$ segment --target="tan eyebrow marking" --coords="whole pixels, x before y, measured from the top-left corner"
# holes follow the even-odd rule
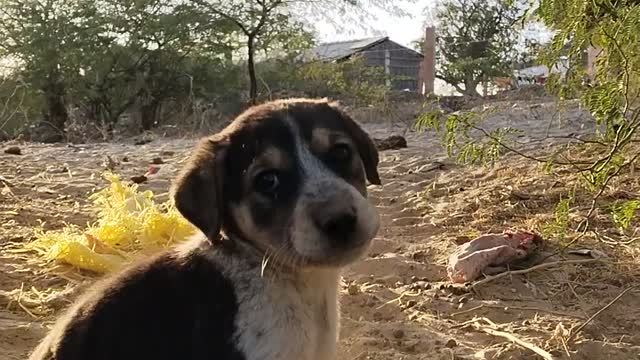
[[[341,142],[345,142],[353,145],[353,143],[349,136],[341,131],[331,130],[324,128],[316,128],[312,130],[311,142],[310,147],[317,152],[322,153],[326,152],[330,147],[336,143]]]
[[[250,180],[256,175],[256,173],[264,169],[285,169],[290,166],[290,160],[284,151],[274,146],[269,146],[264,151],[254,158],[254,159],[247,170],[247,175],[245,179]]]

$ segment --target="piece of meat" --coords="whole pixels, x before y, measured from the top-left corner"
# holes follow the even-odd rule
[[[455,283],[462,283],[474,280],[484,273],[485,268],[503,266],[528,257],[539,247],[537,246],[542,239],[539,235],[523,230],[506,230],[501,234],[490,234],[482,235],[471,241],[461,245],[449,258],[447,269],[448,275],[451,281]]]

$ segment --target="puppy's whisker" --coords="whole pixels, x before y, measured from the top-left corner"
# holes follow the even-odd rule
[[[261,277],[264,277],[264,273],[267,266],[269,262],[269,256],[268,251],[266,251],[262,261],[261,268]]]

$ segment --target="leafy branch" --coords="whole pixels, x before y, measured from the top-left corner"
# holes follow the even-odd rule
[[[597,126],[592,138],[558,148],[551,154],[534,155],[517,149],[511,141],[510,136],[517,134],[517,130],[509,128],[489,131],[479,125],[485,115],[463,112],[446,115],[438,111],[431,111],[422,115],[415,123],[417,130],[432,130],[439,134],[448,154],[464,163],[493,163],[504,153],[511,153],[539,163],[544,163],[547,171],[557,166],[569,167],[578,174],[585,189],[591,193],[591,206],[575,230],[579,235],[565,246],[570,245],[581,238],[590,230],[593,213],[599,208],[600,200],[610,187],[613,181],[639,162],[640,154],[638,132],[640,124],[640,35],[637,30],[640,26],[640,2],[616,2],[608,5],[605,10],[595,2],[586,2],[579,0],[541,0],[538,7],[531,12],[548,26],[558,31],[553,40],[543,51],[540,58],[549,68],[553,67],[561,56],[569,57],[569,70],[563,78],[550,79],[548,88],[558,94],[561,100],[569,96],[578,96],[583,106],[591,113]],[[639,205],[636,194],[631,200],[614,204],[607,208],[614,222],[621,231],[627,229],[636,215]],[[564,228],[568,226],[568,199],[564,199],[557,205],[555,222],[549,226],[564,239]],[[594,74],[588,74],[580,59],[589,45],[600,50]],[[582,149],[581,155],[568,157],[577,149]],[[588,83],[584,83],[585,78],[591,79]]]

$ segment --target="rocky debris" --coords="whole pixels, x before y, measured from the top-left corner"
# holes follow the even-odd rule
[[[445,345],[446,347],[451,349],[457,346],[457,343],[455,339],[449,339],[446,343]]]
[[[159,157],[156,157],[152,159],[151,164],[157,165],[164,164],[164,163],[163,159]]]
[[[395,329],[392,334],[395,339],[402,339],[404,336],[405,335],[403,330],[401,329]]]
[[[143,175],[139,175],[141,176],[134,176],[129,179],[136,184],[140,184],[145,182],[148,180],[147,176]]]
[[[135,143],[133,144],[138,146],[148,144],[152,142],[152,140],[150,139],[140,139],[133,142]]]
[[[406,139],[402,136],[397,135],[393,135],[383,139],[379,139],[373,138],[374,142],[379,151],[391,150],[395,150],[403,148],[407,148],[407,143]]]
[[[16,146],[10,146],[12,147],[5,148],[4,153],[12,155],[22,155],[22,152],[20,147]]]

